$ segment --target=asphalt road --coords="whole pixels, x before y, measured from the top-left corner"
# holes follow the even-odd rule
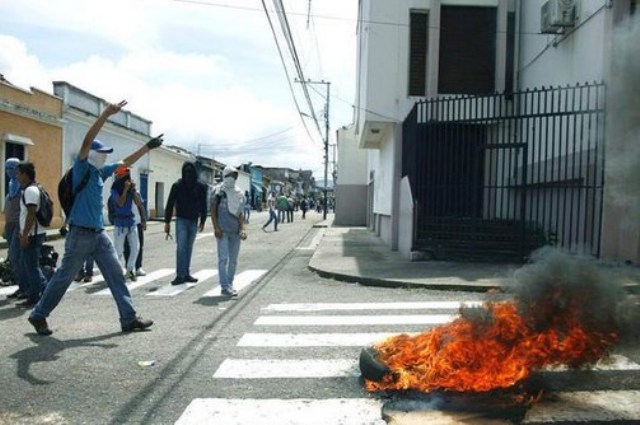
[[[621,424],[637,418],[640,384],[640,358],[635,347],[621,347],[616,367],[597,372],[550,372],[538,378],[552,391],[537,407],[525,410],[492,408],[477,408],[479,401],[439,395],[424,398],[405,394],[386,398],[364,392],[356,364],[360,350],[388,334],[419,332],[451,318],[458,310],[450,304],[482,300],[483,294],[415,289],[370,287],[321,278],[306,268],[322,229],[314,226],[322,221],[322,214],[311,213],[307,220],[281,225],[277,233],[259,230],[267,215],[254,213],[249,228],[249,238],[241,247],[237,286],[244,286],[236,300],[217,296],[215,245],[210,223],[197,240],[191,273],[205,278],[196,285],[177,289],[168,284],[174,278],[175,244],[163,236],[161,223],[153,223],[146,234],[144,267],[151,276],[132,285],[132,294],[139,313],[156,321],[149,332],[121,334],[115,307],[102,282],[72,288],[48,320],[54,333],[51,337],[37,336],[26,320],[28,313],[0,297],[0,423],[21,424],[340,424],[479,423],[566,423],[576,405],[586,414],[585,424],[596,420]],[[63,240],[52,242],[61,253]]]

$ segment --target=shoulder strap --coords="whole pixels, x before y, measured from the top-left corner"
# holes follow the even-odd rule
[[[87,170],[83,176],[82,179],[77,188],[75,191],[74,195],[76,195],[80,193],[86,186],[88,183],[90,176],[90,170]]]

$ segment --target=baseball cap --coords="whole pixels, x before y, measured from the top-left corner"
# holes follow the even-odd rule
[[[93,150],[102,153],[111,153],[113,152],[113,148],[107,146],[97,139],[94,139],[91,145],[91,150]]]
[[[117,178],[123,177],[130,173],[130,169],[127,167],[123,165],[121,165],[116,169],[115,174]]]

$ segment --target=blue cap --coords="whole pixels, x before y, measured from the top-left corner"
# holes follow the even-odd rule
[[[91,150],[94,150],[101,153],[111,153],[113,152],[113,148],[105,145],[100,141],[98,139],[94,139],[94,140],[91,145]]]

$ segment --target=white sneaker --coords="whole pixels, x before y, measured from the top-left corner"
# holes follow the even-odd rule
[[[147,275],[146,270],[145,272],[142,268],[138,268],[135,273],[137,277],[138,276],[145,276]]]

